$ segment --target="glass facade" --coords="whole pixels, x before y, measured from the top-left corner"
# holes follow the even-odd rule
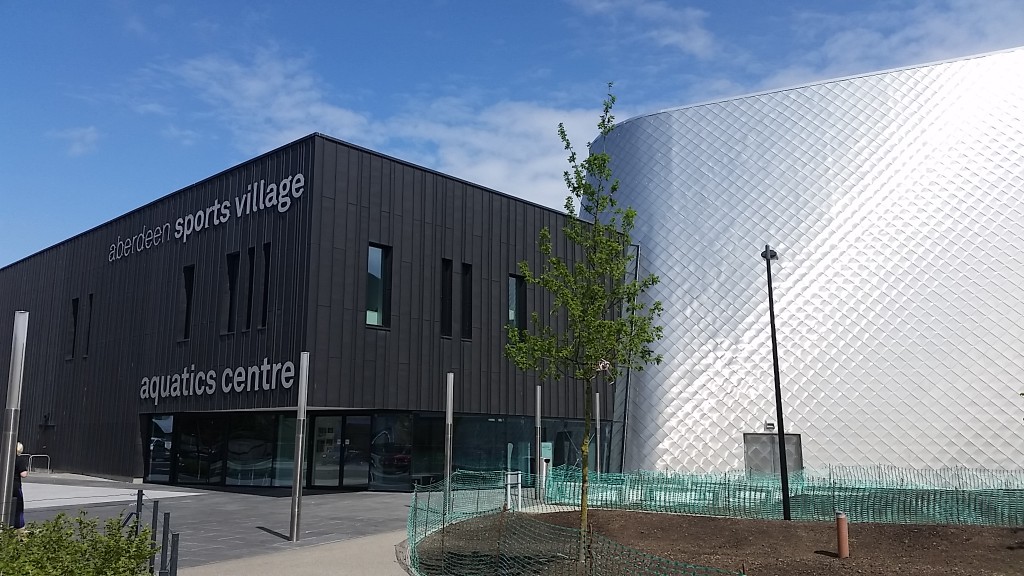
[[[155,482],[169,482],[171,467],[171,450],[172,446],[174,417],[170,415],[160,415],[152,418],[150,426],[149,453],[148,460],[149,480]]]
[[[455,416],[453,435],[453,467],[457,470],[482,471],[507,470],[521,470],[532,474],[532,462],[534,437],[533,420],[522,417],[467,416]]]
[[[293,482],[294,464],[294,452],[296,425],[296,420],[295,416],[282,415],[278,417],[276,447],[274,459],[274,486],[291,487]]]
[[[369,485],[371,489],[384,491],[397,490],[408,490],[412,482],[411,472],[412,456],[412,414],[399,413],[397,414],[382,414],[374,416],[370,446]]]
[[[271,486],[273,482],[273,458],[275,442],[275,416],[260,412],[234,413],[230,419],[226,456],[227,460],[225,483],[229,485]]]
[[[146,481],[179,484],[291,487],[294,461],[295,416],[267,412],[231,412],[225,413],[152,415],[148,428]],[[325,413],[313,414],[307,432],[306,485],[310,487],[388,491],[410,491],[415,484],[431,484],[444,477],[444,417],[443,413]],[[453,432],[453,466],[455,470],[479,471],[516,470],[535,474],[535,432],[533,416],[455,415]],[[583,433],[583,421],[545,418],[542,422],[542,440],[553,444],[553,465],[581,466],[580,444]],[[611,423],[602,421],[600,454],[592,430],[590,468],[596,469],[599,456],[602,470],[619,471],[618,462],[611,462],[612,444]]]
[[[313,419],[311,462],[312,470],[309,484],[319,487],[335,487],[339,485],[342,459],[342,436],[343,416],[318,416]]]
[[[369,487],[370,454],[371,416],[367,416],[346,416],[343,443],[343,466],[342,487],[355,489]]]
[[[176,433],[174,449],[177,455],[175,464],[176,482],[183,484],[205,484],[220,485],[224,478],[224,450],[227,438],[225,433],[227,421],[223,416],[181,414],[176,417]]]

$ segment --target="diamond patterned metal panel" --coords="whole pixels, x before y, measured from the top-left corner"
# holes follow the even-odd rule
[[[1024,466],[1024,358],[1024,48],[954,61],[880,73],[656,113],[622,122],[607,140],[623,203],[639,210],[636,239],[643,247],[643,268],[662,277],[651,296],[665,305],[664,363],[632,376],[625,469],[734,470],[743,466],[743,433],[760,431],[764,422],[776,420],[764,260],[758,256],[767,242],[780,254],[773,271],[786,433],[801,434],[805,466],[884,464],[924,468],[960,465],[995,468]]]

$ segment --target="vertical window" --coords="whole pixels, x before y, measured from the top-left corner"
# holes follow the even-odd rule
[[[370,245],[368,253],[366,309],[366,325],[385,327],[389,325],[390,307],[390,247],[375,245]]]
[[[451,259],[442,259],[441,294],[441,335],[447,337],[452,337],[452,299],[453,264]]]
[[[227,315],[225,328],[227,333],[233,333],[236,329],[237,319],[239,262],[240,256],[238,252],[234,252],[227,255],[226,259],[227,277]]]
[[[472,265],[463,262],[462,267],[461,290],[461,338],[469,341],[472,337],[472,312],[473,308],[472,297]]]
[[[255,247],[249,247],[247,255],[247,267],[248,282],[245,315],[245,330],[250,330],[252,326],[254,297],[255,289],[254,280],[255,282],[255,270],[256,264]]]
[[[87,313],[84,331],[83,354],[84,358],[88,356],[90,348],[91,332],[91,326],[94,315],[94,293],[89,293],[87,301]]]
[[[194,279],[194,265],[188,265],[183,267],[184,311],[182,337],[183,341],[190,339],[192,318]]]
[[[79,298],[72,298],[71,302],[70,317],[70,328],[69,332],[66,359],[74,359],[78,327],[79,303]]]
[[[508,312],[507,325],[512,326],[523,331],[526,327],[525,298],[525,279],[521,276],[513,275],[509,275],[508,282]]]
[[[269,307],[270,277],[271,255],[271,243],[264,243],[263,248],[263,279],[262,286],[261,327],[267,326]]]

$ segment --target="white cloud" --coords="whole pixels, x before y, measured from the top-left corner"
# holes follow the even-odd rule
[[[71,156],[81,156],[96,150],[100,134],[99,130],[94,126],[72,128],[59,131],[53,131],[48,134],[50,137],[65,141],[68,143],[68,154]]]
[[[176,142],[181,145],[187,146],[191,145],[199,138],[200,134],[196,131],[188,129],[184,129],[172,124],[161,130],[161,135],[167,139]]]
[[[261,153],[315,131],[326,132],[349,140],[356,134],[374,141],[367,118],[357,112],[329,103],[316,77],[302,60],[282,58],[268,52],[259,55],[247,63],[221,56],[207,56],[190,60],[170,69],[171,74],[209,106],[211,115],[231,131],[239,147],[248,153]]]
[[[126,18],[124,25],[126,30],[140,37],[148,37],[151,33],[141,18],[136,15],[131,15]]]
[[[151,114],[155,115],[166,116],[171,114],[170,110],[167,106],[154,102],[140,102],[130,104],[133,110],[137,113],[145,115]]]
[[[716,53],[717,42],[714,36],[703,24],[708,14],[701,10],[688,7],[681,7],[659,0],[570,0],[571,4],[586,14],[612,19],[617,31],[617,35],[630,38],[635,42],[645,40],[652,41],[657,45],[676,49],[685,54],[701,59],[711,59]]]
[[[660,45],[677,48],[684,53],[703,59],[714,56],[716,43],[712,34],[704,26],[703,22],[707,15],[705,12],[691,8],[675,8],[661,2],[643,2],[633,5],[638,17],[651,26],[647,35]]]
[[[774,88],[823,79],[930,62],[1024,45],[1024,5],[1017,0],[923,0],[875,11],[861,11],[848,14],[800,13],[796,19],[799,35],[806,40],[797,47],[802,53],[790,64],[765,77],[760,88]]]
[[[529,102],[506,101],[475,109],[461,101],[445,100],[388,121],[389,132],[414,146],[403,150],[401,156],[457,177],[553,208],[561,209],[567,194],[562,175],[567,166],[567,155],[557,135],[557,124],[563,123],[578,154],[585,155],[587,143],[597,134],[597,106],[592,110],[560,109]]]
[[[557,135],[557,124],[563,121],[580,155],[586,152],[586,145],[597,133],[596,125],[600,102],[589,110],[562,109],[530,102],[506,101],[481,106],[475,98],[440,98],[400,112],[388,118],[375,119],[332,102],[330,96],[304,61],[264,53],[247,63],[222,56],[208,56],[191,60],[169,69],[175,78],[209,107],[203,114],[228,130],[243,153],[258,154],[313,132],[323,132],[466,180],[554,208],[562,208],[566,193],[562,177],[567,158]],[[165,137],[188,143],[197,138],[197,133],[176,123],[162,130]]]

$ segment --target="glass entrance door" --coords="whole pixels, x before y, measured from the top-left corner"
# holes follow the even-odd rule
[[[343,437],[343,416],[317,416],[314,420],[310,458],[312,462],[312,473],[310,477],[310,485],[320,487],[340,487],[340,473],[344,450]]]

